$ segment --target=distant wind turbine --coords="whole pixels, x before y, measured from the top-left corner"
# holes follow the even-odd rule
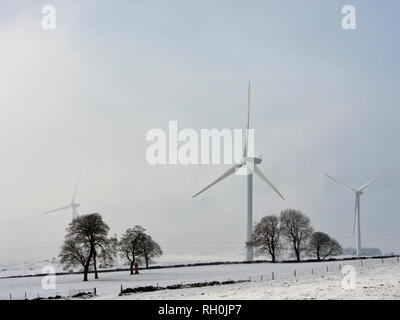
[[[355,189],[342,182],[331,176],[325,173],[326,176],[347,189],[355,193],[355,207],[353,227],[353,234],[355,235],[356,255],[359,257],[361,248],[361,241],[360,218],[360,197],[365,189],[370,185],[377,180],[388,171],[388,168],[374,178],[369,181],[363,185],[359,189]]]
[[[51,210],[43,213],[43,214],[47,214],[56,212],[72,208],[72,220],[76,219],[78,216],[78,210],[77,210],[80,206],[80,204],[75,202],[76,197],[80,180],[80,174],[79,174],[77,183],[75,189],[72,199],[71,203],[65,206],[61,207],[57,209]]]
[[[244,145],[243,150],[243,155],[242,160],[238,163],[234,165],[218,178],[209,185],[194,195],[193,198],[197,196],[217,183],[231,175],[241,168],[246,169],[247,177],[247,242],[252,241],[253,226],[252,203],[253,172],[257,175],[266,183],[284,200],[285,200],[281,193],[279,192],[265,176],[258,167],[257,165],[261,163],[262,159],[248,156],[248,134],[249,128],[250,106],[250,93],[251,87],[249,81],[248,92],[248,108],[246,128],[246,136]],[[253,247],[247,245],[246,257],[247,261],[253,261]]]

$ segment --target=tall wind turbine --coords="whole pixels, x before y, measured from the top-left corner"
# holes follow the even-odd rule
[[[78,210],[77,210],[80,206],[80,204],[76,202],[75,201],[77,193],[80,180],[80,174],[79,174],[77,182],[72,199],[71,203],[65,206],[52,210],[45,212],[42,214],[47,214],[56,212],[72,208],[72,220],[76,219],[78,216]]]
[[[234,165],[230,168],[222,175],[210,184],[194,195],[193,198],[197,196],[203,192],[234,173],[241,168],[246,169],[247,179],[247,242],[252,241],[253,226],[252,199],[253,173],[257,175],[266,183],[284,200],[285,200],[281,193],[279,192],[265,176],[258,167],[257,165],[262,162],[262,158],[249,157],[248,152],[248,133],[249,129],[250,109],[250,95],[251,87],[249,81],[248,92],[248,109],[246,127],[246,135],[243,150],[243,156],[240,162]],[[246,257],[247,261],[253,261],[253,247],[247,245]]]
[[[374,178],[369,181],[363,185],[359,189],[355,189],[342,182],[331,176],[325,173],[326,176],[347,189],[355,193],[355,209],[354,213],[353,232],[355,236],[356,255],[359,256],[361,248],[361,240],[360,217],[360,197],[365,189],[379,178],[388,171],[388,168]]]

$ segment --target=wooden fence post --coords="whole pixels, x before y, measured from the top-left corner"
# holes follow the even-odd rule
[[[121,283],[120,290],[121,294],[123,290],[123,285]]]
[[[274,272],[272,272],[272,280],[274,280]]]
[[[296,269],[294,269],[294,277],[296,277]]]

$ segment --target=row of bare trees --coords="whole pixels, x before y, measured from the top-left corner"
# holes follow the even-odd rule
[[[258,255],[270,255],[272,262],[275,262],[278,255],[285,250],[290,252],[296,259],[299,262],[304,254],[305,255],[316,257],[318,261],[323,260],[330,256],[338,255],[342,253],[342,247],[337,241],[326,234],[322,232],[314,232],[310,219],[299,210],[287,209],[281,212],[279,216],[271,215],[263,217],[255,226],[252,241],[246,245],[252,246],[256,249],[255,253]]]
[[[110,229],[98,213],[83,215],[75,219],[69,224],[63,245],[62,244],[60,255],[60,260],[66,270],[78,267],[82,268],[84,276],[84,281],[88,281],[88,274],[92,265],[96,280],[98,277],[97,266],[99,262],[102,267],[112,266],[119,253],[122,260],[130,264],[130,274],[134,274],[132,269],[139,264],[145,264],[147,269],[154,258],[162,255],[162,250],[158,243],[154,241],[150,235],[146,234],[146,230],[142,226],[137,226],[127,229],[119,242],[116,236],[109,237],[108,234]]]

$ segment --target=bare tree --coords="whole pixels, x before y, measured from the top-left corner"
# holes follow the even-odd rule
[[[330,236],[325,233],[321,232],[314,232],[311,238],[310,243],[309,252],[311,256],[316,256],[318,261],[325,260],[327,257],[342,254],[342,248],[340,244],[336,240],[331,238]]]
[[[147,268],[148,268],[152,258],[161,256],[163,253],[161,248],[159,244],[153,240],[151,236],[146,234],[140,239],[140,242],[142,246],[142,254],[145,261],[146,267]]]
[[[139,263],[141,262],[140,258],[143,254],[143,247],[141,244],[142,240],[145,236],[145,229],[138,225],[133,228],[127,229],[125,233],[122,235],[120,243],[120,252],[121,258],[130,264],[130,274],[133,275],[134,273],[134,269],[135,263]]]
[[[308,248],[308,242],[313,232],[313,228],[312,228],[310,223],[310,219],[299,210],[289,209],[284,209],[280,214],[280,222],[281,234],[292,249],[297,261],[299,262],[301,258],[301,254]]]
[[[253,238],[251,242],[248,245],[255,247],[257,255],[261,255],[270,254],[273,264],[276,260],[276,256],[280,248],[280,237],[279,218],[273,215],[262,217],[259,223],[257,223],[254,229]]]
[[[96,258],[99,250],[103,252],[103,255],[109,248],[109,240],[107,236],[109,228],[103,221],[101,215],[97,213],[85,215],[80,216],[72,221],[67,229],[67,233],[66,238],[60,254],[62,261],[66,261],[66,263],[74,261],[81,263],[84,268],[84,281],[87,281],[87,273],[88,275],[91,259],[93,262],[95,273],[95,278],[98,279],[97,266]],[[84,264],[82,264],[81,258],[84,258]]]
[[[93,253],[88,246],[82,243],[78,243],[75,239],[67,236],[61,248],[61,251],[59,255],[61,264],[62,264],[65,270],[78,266],[82,266],[84,274],[84,281],[88,281],[87,276],[89,270],[90,262],[92,259]]]

